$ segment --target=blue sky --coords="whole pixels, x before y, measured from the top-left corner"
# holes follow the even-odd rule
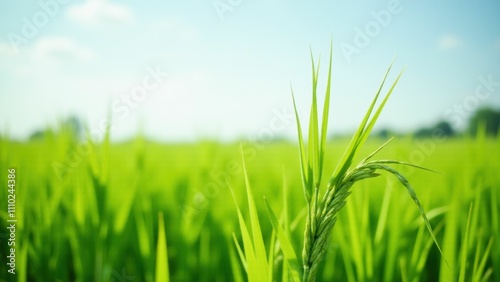
[[[331,131],[345,132],[353,129],[359,122],[392,59],[397,55],[390,81],[406,66],[405,73],[380,119],[379,126],[408,131],[444,119],[463,129],[470,114],[481,105],[500,106],[500,1],[322,1],[310,2],[224,0],[208,1],[74,1],[68,0],[14,1],[2,0],[0,6],[0,130],[18,138],[24,138],[37,129],[55,125],[60,118],[75,114],[84,119],[97,138],[108,112],[112,114],[112,133],[115,139],[124,139],[137,133],[141,125],[148,136],[164,140],[191,140],[201,137],[232,139],[240,137],[294,136],[294,122],[290,117],[291,106],[290,83],[293,87],[303,118],[307,117],[311,85],[309,48],[317,56],[322,55],[321,88],[326,74],[326,61],[332,35],[334,55]]]

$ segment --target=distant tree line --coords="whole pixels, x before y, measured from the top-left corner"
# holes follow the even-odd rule
[[[475,112],[470,120],[469,125],[469,132],[473,135],[477,135],[478,131],[483,130],[487,135],[498,136],[500,125],[500,111],[497,111],[490,108],[483,108]]]
[[[500,111],[490,108],[480,108],[469,119],[467,127],[464,132],[460,132],[453,128],[449,122],[443,120],[438,122],[433,126],[421,128],[417,130],[412,135],[417,138],[427,138],[431,137],[435,134],[446,137],[452,137],[458,135],[468,134],[471,136],[475,136],[479,133],[483,133],[488,136],[498,136],[500,127]],[[378,132],[378,137],[386,138],[397,134],[387,129],[383,129]]]
[[[79,139],[83,136],[84,123],[76,116],[72,115],[68,117],[60,120],[59,121],[55,130],[51,128],[41,129],[35,131],[30,134],[29,140],[38,140],[46,138],[50,135],[54,134],[54,131],[60,133],[65,133],[72,138]]]
[[[479,133],[483,133],[488,136],[499,136],[500,122],[500,110],[496,110],[491,108],[480,108],[469,119],[467,128],[464,132],[456,131],[448,121],[439,121],[433,126],[421,128],[412,133],[415,138],[432,138],[436,133],[441,137],[453,137],[459,135],[469,134],[471,136],[475,136]],[[83,135],[83,123],[77,116],[70,116],[65,119],[61,120],[58,125],[57,132],[65,132],[77,139],[81,138]],[[42,139],[48,135],[46,134],[54,133],[49,129],[44,130],[38,130],[32,133],[29,139],[32,140]],[[388,129],[383,129],[374,134],[379,137],[386,139],[392,136],[401,135],[401,133],[394,132]],[[275,136],[271,142],[283,142],[287,139],[282,136]]]

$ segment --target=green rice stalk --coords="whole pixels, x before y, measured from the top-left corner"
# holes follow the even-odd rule
[[[368,161],[373,156],[387,144],[387,142],[366,158],[354,169],[349,170],[356,154],[365,142],[369,135],[402,74],[400,73],[377,108],[376,105],[392,65],[388,69],[378,90],[366,114],[338,164],[331,178],[321,199],[319,198],[324,158],[330,97],[332,52],[330,47],[330,60],[321,129],[318,128],[317,91],[319,64],[317,68],[312,58],[312,103],[310,113],[307,151],[294,97],[292,91],[292,96],[297,122],[299,145],[299,156],[303,188],[308,210],[304,235],[304,243],[302,252],[303,268],[302,281],[315,281],[319,265],[323,260],[330,241],[331,232],[336,222],[338,213],[343,208],[350,193],[351,187],[358,181],[379,176],[379,171],[387,172],[395,176],[406,188],[408,193],[415,203],[436,245],[437,241],[419,199],[407,179],[390,165],[408,165],[421,168],[413,165],[397,161],[386,160],[374,161]],[[439,244],[438,249],[442,253]]]

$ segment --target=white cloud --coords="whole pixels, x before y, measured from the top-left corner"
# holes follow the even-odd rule
[[[93,49],[81,45],[68,37],[42,37],[33,44],[22,49],[17,53],[12,53],[16,51],[8,43],[0,42],[0,57],[15,57],[15,62],[12,64],[0,66],[0,72],[4,67],[8,67],[9,72],[14,75],[21,77],[40,76],[40,73],[56,73],[59,75],[61,70],[65,71],[69,67],[76,67],[86,63],[95,59],[96,55]],[[62,70],[61,65],[65,67]]]
[[[83,24],[93,26],[107,25],[110,24],[127,22],[132,20],[133,14],[131,10],[127,7],[122,5],[114,4],[104,0],[88,0],[82,4],[69,7],[66,14],[72,19]]]
[[[39,59],[51,60],[68,62],[69,61],[86,61],[92,59],[94,55],[91,49],[80,45],[75,42],[71,39],[66,37],[47,37],[41,39],[37,41],[33,47],[33,53],[36,58]]]
[[[438,42],[438,45],[441,49],[448,50],[456,48],[461,44],[461,39],[455,35],[452,34],[448,34],[441,37]]]

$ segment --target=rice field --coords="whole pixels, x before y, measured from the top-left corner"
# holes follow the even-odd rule
[[[332,52],[330,61],[323,107],[319,117],[317,93],[319,67],[312,60],[313,80],[312,101],[306,135],[293,97],[298,135],[298,144],[285,141],[259,140],[255,142],[227,143],[206,140],[192,143],[164,144],[151,141],[139,134],[129,142],[111,143],[109,126],[101,142],[79,136],[71,124],[62,124],[56,129],[49,129],[27,142],[15,142],[4,136],[0,140],[0,161],[3,179],[1,193],[5,208],[1,211],[2,249],[1,279],[5,281],[270,281],[487,281],[499,279],[500,252],[497,192],[500,182],[497,174],[500,168],[498,138],[487,137],[485,126],[473,137],[448,138],[436,131],[427,140],[410,136],[396,139],[368,138],[381,112],[399,79],[400,74],[381,99],[389,68],[380,87],[352,139],[327,139],[328,131]]]
[[[213,0],[209,2],[185,1],[0,1],[3,37],[0,41],[0,217],[0,282],[215,282],[341,282],[500,281],[500,63],[500,1],[453,3],[397,0],[362,2],[349,1],[309,2]],[[329,42],[330,50],[317,57],[312,50]],[[379,66],[393,59],[379,85]],[[381,117],[392,95],[399,95],[390,112]],[[302,57],[309,45],[311,64]],[[407,65],[409,79],[398,84],[405,70]],[[373,86],[374,100],[363,100]],[[297,128],[292,138],[288,127]],[[358,110],[371,101],[364,113]]]
[[[242,158],[243,154],[264,244],[269,281],[288,281],[293,279],[266,210],[265,196],[280,222],[300,260],[306,217],[306,207],[300,174],[298,144],[289,142],[223,143],[210,141],[176,144],[155,143],[139,135],[131,142],[111,143],[108,138],[97,144],[80,140],[67,131],[47,131],[42,140],[26,142],[14,142],[2,137],[0,145],[1,187],[1,250],[0,281],[246,281],[249,262],[242,263],[244,241],[238,220],[237,207],[231,195],[231,188],[244,220],[249,224],[250,218]],[[339,212],[326,254],[319,267],[316,281],[498,281],[500,277],[500,229],[499,225],[500,149],[498,138],[475,137],[431,139],[396,138],[377,154],[377,159],[395,159],[414,163],[439,172],[435,173],[402,166],[397,168],[412,185],[422,204],[444,256],[437,249],[411,197],[397,179],[389,175],[356,183],[344,209]],[[7,219],[8,171],[12,167],[16,172],[16,216],[15,275],[8,273]],[[324,166],[327,174],[333,171],[350,140],[335,139],[327,142]],[[370,138],[360,152],[354,163],[372,152],[387,140]]]

